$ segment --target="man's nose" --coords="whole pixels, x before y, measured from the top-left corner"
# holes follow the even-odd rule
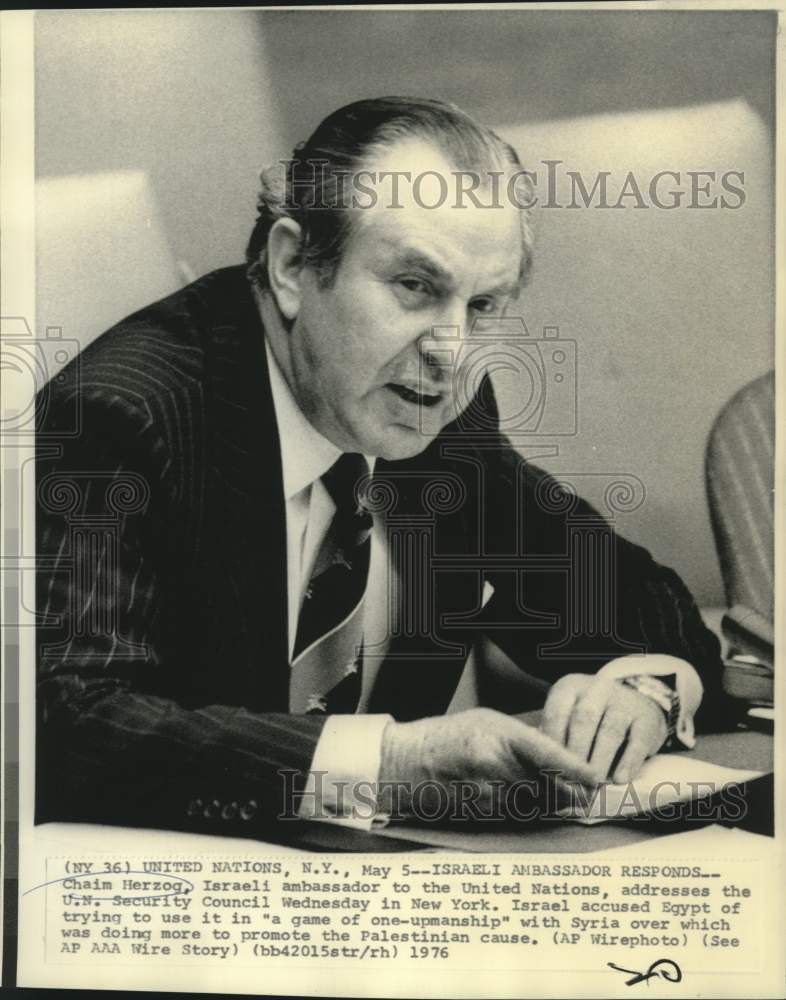
[[[460,303],[448,310],[443,310],[438,317],[434,318],[428,329],[423,332],[417,343],[422,361],[431,371],[445,374],[457,366],[462,345],[469,334],[466,328],[467,316],[465,307]]]
[[[458,359],[458,353],[460,346],[460,339],[457,331],[441,330],[436,333],[433,328],[421,336],[418,342],[418,347],[421,363],[432,378],[444,378],[453,370]]]

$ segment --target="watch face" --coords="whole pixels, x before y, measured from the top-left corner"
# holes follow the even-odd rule
[[[679,717],[680,701],[675,689],[676,683],[676,675],[659,676],[643,674],[624,678],[623,683],[649,698],[660,706],[666,717],[668,734],[667,743],[676,731],[677,722]]]

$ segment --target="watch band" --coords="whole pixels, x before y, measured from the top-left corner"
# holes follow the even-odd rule
[[[665,682],[664,678],[649,674],[640,674],[625,677],[621,679],[622,683],[644,695],[660,706],[664,713],[667,725],[667,737],[663,747],[667,748],[673,745],[680,713],[680,701],[679,696],[672,686]]]

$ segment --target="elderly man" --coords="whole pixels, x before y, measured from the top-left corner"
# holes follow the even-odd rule
[[[624,781],[668,742],[692,743],[694,724],[713,721],[721,707],[719,650],[681,581],[637,546],[613,535],[595,512],[525,460],[501,431],[489,379],[478,375],[467,337],[513,316],[531,262],[530,203],[516,182],[524,174],[511,148],[456,107],[433,100],[388,98],[358,102],[331,114],[296,152],[282,187],[264,181],[246,266],[217,271],[123,321],[92,344],[48,393],[39,430],[50,446],[39,455],[39,694],[38,817],[149,825],[235,834],[261,832],[274,817],[293,812],[292,795],[302,817],[351,813],[360,800],[375,810],[418,814],[416,789],[425,782],[452,795],[458,781],[503,788],[548,768],[587,785],[607,777]],[[539,729],[487,707],[447,713],[473,645],[486,635],[523,669],[551,684]],[[593,567],[575,553],[576,525],[598,542]],[[309,774],[320,776],[319,794],[302,796]],[[69,434],[78,405],[79,433]],[[396,785],[396,802],[380,792]]]

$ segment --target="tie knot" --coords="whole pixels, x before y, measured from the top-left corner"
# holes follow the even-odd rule
[[[337,508],[336,518],[345,528],[350,530],[356,537],[357,545],[366,537],[372,526],[372,516],[363,508],[363,496],[368,488],[369,466],[363,455],[354,453],[344,453],[323,476],[322,480]]]
[[[362,499],[368,485],[369,467],[364,455],[353,453],[344,453],[322,477],[325,486],[341,515],[355,515],[363,512]]]

